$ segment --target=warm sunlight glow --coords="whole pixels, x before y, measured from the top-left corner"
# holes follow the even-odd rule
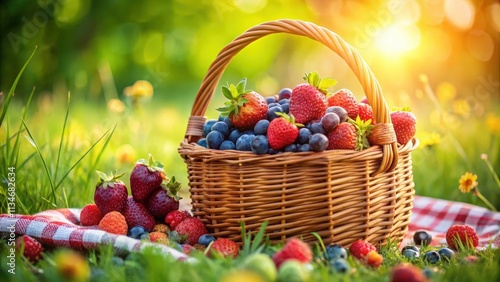
[[[408,25],[406,26],[389,26],[387,29],[383,30],[377,38],[377,48],[381,51],[388,54],[400,54],[414,49],[418,47],[420,40],[420,32],[418,28],[414,25]]]

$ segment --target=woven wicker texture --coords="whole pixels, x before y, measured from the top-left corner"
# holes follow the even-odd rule
[[[388,108],[379,84],[364,60],[350,45],[333,32],[312,23],[294,20],[278,20],[264,23],[251,28],[224,47],[210,67],[201,85],[194,102],[185,137],[179,150],[188,167],[190,190],[194,215],[202,219],[212,234],[217,237],[226,237],[241,243],[240,223],[244,222],[247,230],[254,232],[266,221],[270,222],[265,232],[272,242],[282,241],[297,235],[309,243],[317,241],[312,232],[318,233],[326,244],[335,242],[346,246],[358,239],[365,239],[376,244],[391,240],[401,242],[408,227],[414,192],[411,158],[411,152],[419,145],[416,139],[403,146],[397,146]],[[276,33],[285,33],[307,37],[320,42],[342,57],[357,76],[372,107],[377,122],[375,139],[378,145],[362,151],[332,150],[322,152],[288,153],[273,155],[256,155],[250,152],[227,150],[223,151],[207,149],[194,143],[202,136],[203,125],[206,120],[204,114],[219,82],[220,77],[231,60],[239,51],[252,42],[266,35]]]

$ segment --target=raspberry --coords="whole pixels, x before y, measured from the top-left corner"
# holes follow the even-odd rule
[[[446,241],[449,247],[453,249],[458,250],[462,247],[469,248],[474,248],[478,246],[478,237],[476,233],[475,229],[467,225],[454,225],[447,230],[446,237]]]
[[[281,264],[287,260],[291,259],[295,259],[303,263],[307,263],[311,261],[313,257],[312,252],[308,245],[300,239],[296,238],[290,238],[285,244],[282,249],[275,253],[273,257],[273,260],[277,267],[279,268]]]
[[[362,240],[357,240],[350,245],[349,251],[352,255],[358,259],[362,259],[363,261],[370,251],[377,251],[377,250],[373,245],[366,241]]]
[[[128,230],[128,227],[125,218],[121,213],[116,211],[113,211],[108,213],[103,217],[99,223],[98,228],[104,231],[115,234],[122,235],[126,235]]]
[[[175,210],[168,213],[165,218],[165,223],[169,225],[171,229],[173,229],[181,222],[185,219],[191,217],[191,216],[187,211],[183,211]]]
[[[93,204],[88,204],[81,210],[80,215],[80,221],[82,226],[89,226],[98,225],[103,216],[97,205]]]
[[[23,235],[15,240],[15,245],[16,251],[20,252],[22,251],[23,256],[30,260],[32,263],[36,263],[41,257],[41,253],[43,252],[43,248],[41,244],[35,239],[32,237],[28,235]]]
[[[152,231],[154,232],[149,233],[149,237],[151,242],[154,242],[164,244],[168,244],[169,242],[168,238],[166,233],[161,232],[157,231]]]
[[[160,232],[167,234],[171,231],[170,230],[169,227],[165,224],[156,224],[153,229],[152,231],[155,232],[155,231]]]

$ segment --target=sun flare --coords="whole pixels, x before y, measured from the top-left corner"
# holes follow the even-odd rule
[[[418,28],[414,25],[400,26],[394,25],[389,27],[386,29],[381,31],[376,41],[376,45],[379,50],[384,53],[393,55],[396,54],[401,54],[413,50],[417,48],[420,42],[420,32]]]

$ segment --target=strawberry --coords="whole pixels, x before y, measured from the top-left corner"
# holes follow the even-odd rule
[[[124,216],[119,212],[115,211],[113,211],[108,213],[103,217],[99,223],[98,228],[109,233],[111,233],[121,235],[126,235],[128,230],[128,226]]]
[[[116,211],[121,212],[125,205],[127,198],[128,194],[126,186],[123,182],[118,180],[124,174],[116,175],[115,176],[112,172],[109,176],[102,172],[97,171],[98,176],[99,174],[100,179],[96,186],[96,189],[94,195],[94,201],[97,206],[103,215],[104,215],[112,211]]]
[[[259,120],[266,119],[268,108],[266,100],[261,95],[254,91],[249,90],[245,90],[246,84],[246,78],[240,81],[236,86],[232,84],[228,86],[222,86],[222,94],[229,100],[225,102],[225,107],[216,108],[224,118],[228,116],[232,124],[237,128],[241,130],[252,129]]]
[[[28,235],[24,235],[17,238],[14,243],[16,251],[20,253],[21,251],[23,256],[33,263],[35,263],[41,258],[41,254],[43,251],[43,246],[34,238]]]
[[[80,222],[82,226],[87,226],[98,225],[103,216],[97,205],[93,204],[88,204],[81,210],[80,215]]]
[[[160,189],[162,181],[167,179],[167,178],[163,170],[163,164],[160,162],[154,160],[150,153],[148,160],[142,159],[137,162],[130,175],[130,183],[132,195],[134,199],[139,202],[142,202],[148,199],[149,197],[155,190]]]
[[[357,117],[358,113],[358,104],[355,97],[351,91],[347,89],[340,89],[331,96],[329,96],[327,100],[328,102],[328,107],[335,106],[339,106],[343,108],[347,111],[348,115],[351,119],[355,119]]]
[[[446,241],[449,247],[453,249],[458,250],[463,247],[468,248],[474,248],[478,246],[478,237],[476,233],[475,229],[467,225],[454,225],[450,227],[446,233]]]
[[[267,134],[269,145],[273,149],[278,150],[290,144],[294,143],[299,133],[297,125],[302,126],[301,124],[296,124],[295,120],[293,115],[286,115],[288,114],[278,112],[279,117],[274,119],[270,122],[268,127]]]
[[[150,214],[145,206],[141,202],[136,202],[132,196],[129,196],[127,199],[126,205],[124,209],[123,214],[125,217],[128,226],[143,226],[148,232],[152,230],[156,223],[154,217]]]
[[[313,120],[319,120],[324,115],[328,105],[326,97],[328,93],[327,89],[336,84],[335,80],[330,78],[322,79],[319,76],[316,72],[310,72],[303,78],[308,83],[303,83],[295,86],[291,94],[290,101],[289,112],[294,115],[298,123],[307,123]]]
[[[395,111],[390,114],[391,119],[396,135],[398,144],[405,144],[412,139],[416,132],[416,118],[414,114],[410,112],[409,108],[407,107],[402,109]]]
[[[368,137],[373,126],[367,121],[362,121],[358,116],[355,121],[351,119],[347,122],[341,123],[331,131],[328,133],[328,137],[329,143],[327,149],[329,150],[336,149],[361,150],[368,148],[370,145],[368,141]]]
[[[149,238],[151,242],[154,242],[164,244],[168,244],[169,242],[168,238],[166,233],[156,231],[152,231],[154,232],[149,233]]]
[[[202,221],[194,217],[190,217],[185,219],[176,226],[174,230],[177,231],[181,238],[186,237],[185,242],[190,245],[195,245],[198,241],[199,237],[208,232],[204,225]]]
[[[358,115],[362,121],[366,121],[371,120],[371,123],[369,124],[375,124],[374,114],[372,108],[369,104],[363,103],[358,103]]]
[[[238,256],[239,252],[239,247],[235,242],[225,238],[218,238],[211,244],[210,249],[212,252],[220,255],[224,257],[228,257],[235,258]]]
[[[360,239],[352,243],[349,249],[350,254],[358,259],[364,260],[366,256],[367,256],[370,251],[377,251],[376,247],[374,246],[370,243],[364,240]]]
[[[179,201],[181,198],[178,193],[181,187],[181,183],[177,181],[173,176],[166,185],[161,185],[161,189],[156,190],[148,199],[147,203],[147,207],[149,211],[153,216],[159,220],[163,220],[168,213],[179,208]]]
[[[165,218],[165,223],[169,225],[172,230],[181,222],[185,219],[191,217],[191,215],[186,211],[175,210],[168,213]]]
[[[312,261],[313,255],[311,250],[307,244],[298,238],[292,237],[285,244],[282,249],[275,253],[272,258],[278,269],[281,264],[288,260],[293,259],[300,261],[302,263],[308,263]]]
[[[390,278],[390,282],[424,282],[428,281],[426,277],[420,268],[409,263],[401,263],[401,264],[394,266],[391,270]]]

